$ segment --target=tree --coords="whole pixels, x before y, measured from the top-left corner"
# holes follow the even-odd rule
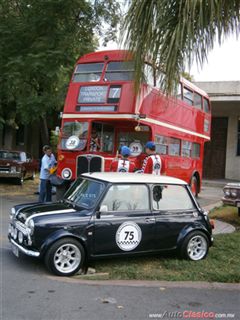
[[[7,1],[1,0],[0,5],[0,107],[0,124],[4,121],[5,125],[17,128],[19,122],[26,124],[38,120],[42,121],[41,129],[46,132],[46,118],[62,109],[69,80],[77,57],[95,49],[97,45],[97,36],[101,33],[104,22],[105,40],[113,38],[112,28],[114,30],[119,18],[119,4],[113,0],[97,0],[93,1],[81,0],[11,0]],[[49,140],[46,136],[44,140]]]
[[[126,31],[124,38],[124,43],[127,48],[135,53],[136,77],[136,85],[138,88],[143,76],[143,69],[145,60],[151,61],[157,69],[163,89],[170,94],[173,91],[179,79],[181,73],[185,71],[186,64],[191,64],[195,58],[200,67],[206,59],[208,52],[212,49],[214,42],[217,38],[220,44],[229,33],[233,32],[238,34],[239,30],[240,12],[240,0],[234,0],[132,0],[123,27]]]

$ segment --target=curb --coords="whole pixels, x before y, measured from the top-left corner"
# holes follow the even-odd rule
[[[206,289],[235,290],[240,291],[240,284],[235,283],[203,282],[181,281],[172,282],[168,281],[156,281],[134,280],[88,280],[64,277],[51,276],[47,276],[48,279],[56,281],[86,285],[99,286],[116,286],[135,287],[158,288],[162,291],[167,288],[185,288]]]

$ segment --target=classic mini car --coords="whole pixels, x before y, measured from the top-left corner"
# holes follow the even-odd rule
[[[240,183],[229,183],[225,185],[223,189],[224,195],[222,199],[222,200],[224,204],[234,206],[238,208],[238,214],[240,217]]]
[[[160,176],[129,173],[86,173],[78,178],[59,203],[43,204],[38,203],[18,205],[12,208],[10,215],[9,236],[13,252],[17,257],[20,252],[33,257],[44,258],[47,268],[55,274],[63,276],[70,276],[86,266],[86,262],[92,259],[103,257],[126,256],[150,253],[158,253],[164,250],[176,250],[185,258],[196,261],[205,258],[213,241],[211,225],[207,215],[199,206],[186,183],[181,180],[165,176]]]
[[[26,178],[30,178],[34,179],[35,175],[38,169],[38,164],[37,160],[34,160],[30,154],[20,151],[19,151],[0,150],[0,178],[14,178],[18,183],[19,184],[23,184],[24,179]]]

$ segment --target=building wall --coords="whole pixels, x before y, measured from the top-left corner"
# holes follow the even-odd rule
[[[236,156],[237,150],[237,137],[238,119],[240,116],[240,111],[239,113],[239,117],[234,114],[230,114],[229,116],[228,125],[227,146],[226,155],[226,162],[225,177],[229,179],[236,179],[240,181],[240,156]]]

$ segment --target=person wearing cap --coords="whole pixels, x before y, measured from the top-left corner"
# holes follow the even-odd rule
[[[39,198],[39,202],[51,202],[52,198],[52,186],[50,182],[50,172],[52,168],[56,165],[56,160],[54,155],[50,146],[46,145],[43,148],[44,156],[43,156],[41,161],[40,178]]]
[[[129,148],[126,146],[122,146],[120,150],[121,158],[112,161],[114,162],[111,163],[110,170],[112,172],[134,172],[136,169],[135,164],[131,161],[128,159],[131,154],[130,148]]]
[[[156,147],[154,142],[152,141],[148,141],[145,146],[145,150],[147,154],[147,156],[143,162],[143,165],[141,171],[143,173],[158,175],[162,174],[161,173],[162,165],[162,161],[160,155],[159,156],[156,152]]]
[[[92,152],[96,152],[101,150],[101,141],[99,137],[95,128],[92,128],[91,134],[90,147],[90,151]]]

